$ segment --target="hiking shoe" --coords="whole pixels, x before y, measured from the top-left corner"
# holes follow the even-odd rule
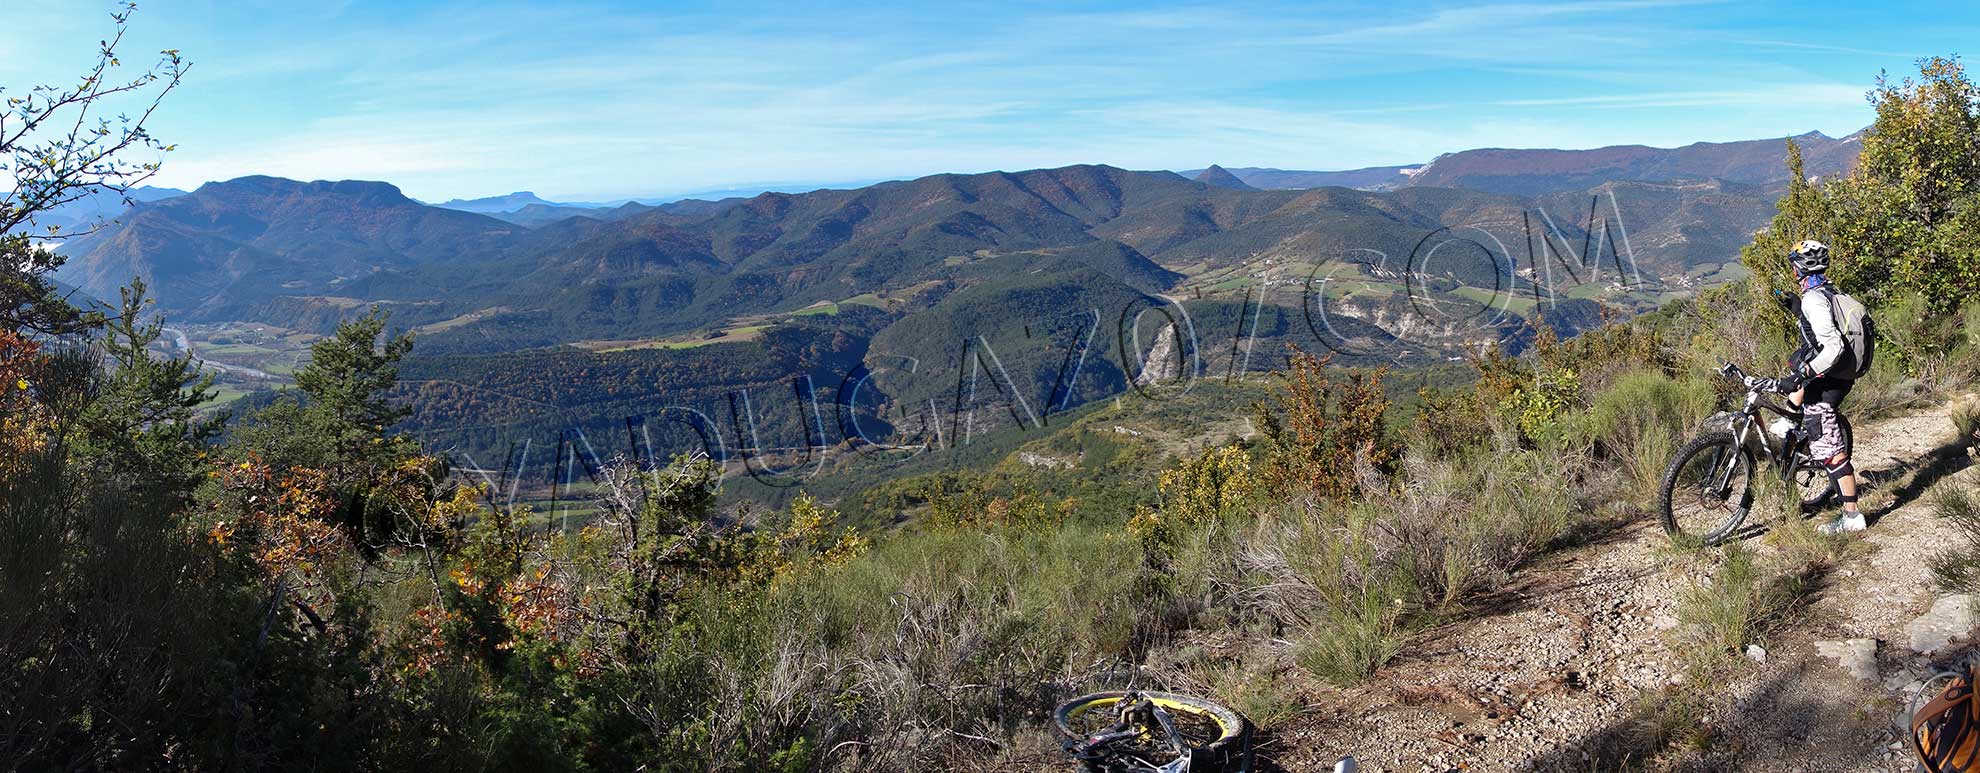
[[[1844,513],[1828,523],[1820,525],[1817,530],[1822,534],[1831,535],[1861,531],[1867,529],[1867,522],[1862,512]]]

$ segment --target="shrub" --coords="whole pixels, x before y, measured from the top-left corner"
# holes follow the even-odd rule
[[[1289,671],[1286,648],[1271,639],[1268,632],[1242,630],[1230,632],[1237,635],[1211,635],[1153,654],[1147,670],[1172,691],[1210,696],[1233,709],[1257,726],[1270,727],[1293,717],[1301,708],[1298,682]]]
[[[1435,461],[1412,457],[1403,467],[1401,485],[1368,495],[1362,502],[1342,503],[1316,497],[1294,500],[1267,513],[1234,547],[1246,608],[1293,635],[1299,664],[1333,683],[1359,681],[1388,661],[1411,632],[1461,608],[1467,599],[1502,584],[1512,570],[1571,531],[1588,505],[1578,497],[1561,495],[1578,489],[1577,460],[1529,451],[1496,456],[1480,451],[1457,460]]]
[[[1778,301],[1767,279],[1756,277],[1702,292],[1692,300],[1678,302],[1682,313],[1674,315],[1685,334],[1673,337],[1680,341],[1680,372],[1702,377],[1713,372],[1726,362],[1732,362],[1753,373],[1785,371],[1798,339],[1798,327],[1793,317]],[[1742,261],[1756,259],[1754,255],[1743,254]],[[1778,257],[1767,259],[1785,265]]]
[[[1274,409],[1262,403],[1254,406],[1254,417],[1265,444],[1265,481],[1277,491],[1313,491],[1325,497],[1345,499],[1363,492],[1364,477],[1358,468],[1388,469],[1396,452],[1385,431],[1384,416],[1389,404],[1381,385],[1385,370],[1349,372],[1341,378],[1327,372],[1330,357],[1317,357],[1295,352]]]
[[[1710,385],[1702,381],[1674,379],[1658,371],[1634,371],[1617,378],[1611,386],[1593,397],[1589,410],[1581,414],[1572,434],[1576,440],[1594,444],[1598,453],[1623,465],[1628,471],[1639,499],[1655,492],[1670,456],[1678,442],[1701,423],[1714,408],[1716,397]]]
[[[1162,501],[1161,508],[1141,508],[1126,526],[1139,548],[1142,562],[1133,592],[1142,614],[1138,616],[1137,640],[1138,650],[1182,626],[1191,612],[1179,580],[1204,578],[1209,542],[1206,537],[1219,520],[1238,514],[1256,495],[1259,486],[1251,473],[1249,457],[1238,446],[1222,446],[1208,449],[1193,459],[1184,460],[1158,478]]]
[[[1678,602],[1679,638],[1691,648],[1694,670],[1714,668],[1718,660],[1757,640],[1761,634],[1784,619],[1789,610],[1801,600],[1809,585],[1808,579],[1815,567],[1787,555],[1773,566],[1764,566],[1753,551],[1738,543],[1704,556],[1714,564],[1707,579],[1696,579],[1680,591]]]
[[[1401,651],[1404,641],[1403,621],[1409,612],[1403,605],[1403,587],[1388,593],[1379,585],[1334,602],[1301,640],[1297,654],[1300,665],[1325,680],[1338,685],[1356,684],[1366,679]],[[1390,582],[1400,581],[1399,577],[1389,577]]]
[[[830,679],[811,698],[812,725],[830,731],[818,742],[827,748],[849,738],[864,742],[857,755],[864,763],[892,769],[925,769],[945,762],[952,743],[980,752],[1008,742],[1040,706],[1048,706],[1093,663],[1125,656],[1131,644],[1137,612],[1131,590],[1137,557],[1119,531],[1072,526],[1049,530],[979,533],[932,531],[878,545],[873,553],[812,581],[781,586],[770,603],[772,619],[789,619],[790,632],[776,641],[788,660],[810,651],[819,654],[815,671]]]
[[[1931,510],[1934,516],[1947,521],[1956,533],[1956,546],[1936,554],[1930,560],[1936,585],[1948,592],[1972,592],[1980,587],[1980,499],[1971,488],[1956,481],[1949,481],[1937,487],[1931,498]]]
[[[1890,371],[1902,376],[1914,377],[1930,385],[1943,388],[1967,377],[1954,353],[1967,343],[1969,336],[1966,326],[1972,312],[1959,309],[1950,314],[1939,310],[1934,303],[1918,293],[1907,293],[1889,299],[1874,310],[1879,340],[1877,362],[1872,371]]]
[[[1955,436],[1961,444],[1970,450],[1980,446],[1980,400],[1968,399],[1953,407],[1949,417],[1955,427]]]
[[[1413,452],[1429,458],[1446,458],[1470,449],[1486,445],[1493,435],[1493,430],[1475,390],[1450,390],[1426,387],[1419,390],[1417,402],[1408,432],[1408,443]]]
[[[1555,439],[1569,413],[1581,406],[1582,390],[1579,376],[1573,368],[1542,365],[1528,384],[1514,391],[1504,408],[1526,442],[1537,445],[1544,444]]]
[[[1686,630],[1685,637],[1715,653],[1737,650],[1751,641],[1757,625],[1770,608],[1764,586],[1764,577],[1751,550],[1735,542],[1717,554],[1717,562],[1708,578],[1695,580],[1680,592],[1677,617]]]
[[[1252,473],[1250,459],[1241,447],[1227,445],[1207,449],[1195,458],[1185,460],[1159,477],[1158,486],[1162,496],[1162,510],[1165,517],[1186,525],[1200,524],[1238,511],[1256,495],[1258,484]]]
[[[1543,327],[1533,347],[1539,356],[1529,359],[1512,358],[1494,346],[1474,362],[1480,374],[1475,390],[1475,397],[1488,424],[1498,420],[1516,431],[1520,442],[1530,447],[1552,443],[1560,439],[1564,420],[1584,403],[1582,380],[1576,368],[1580,364],[1570,346],[1557,342],[1550,328]]]
[[[1700,381],[1674,379],[1657,371],[1636,371],[1623,376],[1593,398],[1579,428],[1582,437],[1597,444],[1600,450],[1624,458],[1647,437],[1658,434],[1678,434],[1694,429],[1715,407],[1716,396],[1708,383]]]

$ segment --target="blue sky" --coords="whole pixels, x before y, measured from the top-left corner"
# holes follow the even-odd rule
[[[179,145],[157,182],[181,187],[258,172],[305,179],[384,179],[427,201],[528,189],[562,200],[675,194],[731,187],[779,187],[1092,162],[1147,169],[1209,165],[1328,169],[1417,162],[1470,147],[1589,147],[1625,143],[1675,145],[1821,131],[1840,136],[1870,122],[1863,95],[1881,69],[1903,75],[1917,56],[1955,53],[1980,30],[1980,9],[1970,5],[1644,1],[1125,5],[1110,3],[582,3],[146,0],[135,18],[129,52],[178,47],[195,66],[154,124],[159,137]],[[10,0],[10,36],[0,40],[0,87],[73,78],[107,29],[109,4],[90,0]]]

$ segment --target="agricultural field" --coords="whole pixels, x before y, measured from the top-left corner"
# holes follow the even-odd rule
[[[722,343],[738,343],[756,339],[770,325],[764,324],[743,324],[710,331],[704,333],[653,339],[609,340],[596,340],[575,342],[574,346],[598,353],[607,353],[654,349],[688,349]]]
[[[214,380],[215,398],[207,404],[209,409],[222,408],[255,391],[289,385],[298,367],[306,360],[308,349],[320,336],[261,323],[235,322],[222,324],[191,324],[165,328],[163,337],[153,348],[161,354],[190,354]]]

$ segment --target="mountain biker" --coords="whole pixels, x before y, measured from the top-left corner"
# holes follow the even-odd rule
[[[1831,295],[1836,291],[1824,274],[1829,266],[1829,248],[1817,240],[1803,240],[1792,247],[1788,256],[1802,291],[1796,309],[1803,345],[1794,357],[1790,374],[1781,378],[1748,377],[1748,388],[1787,394],[1790,403],[1803,410],[1803,431],[1809,439],[1811,455],[1820,461],[1841,494],[1843,514],[1818,528],[1825,534],[1859,531],[1868,527],[1858,504],[1858,482],[1843,435],[1839,407],[1855,380],[1833,376],[1832,372],[1853,372],[1857,367],[1842,332],[1838,329],[1831,308]]]

